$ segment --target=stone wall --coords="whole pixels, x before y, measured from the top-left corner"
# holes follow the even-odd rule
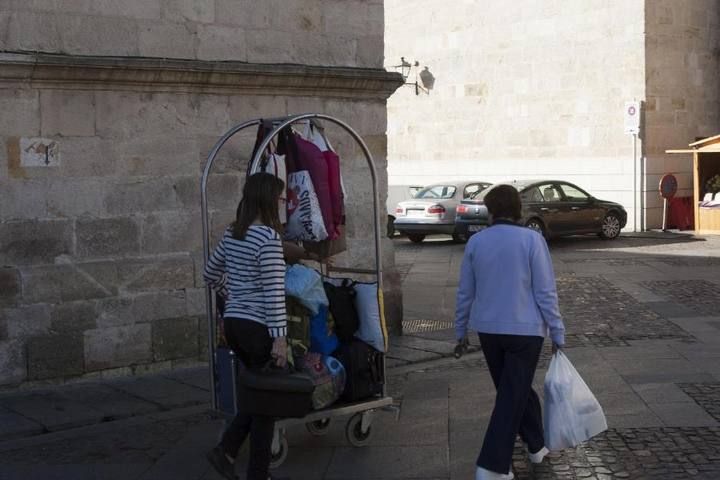
[[[200,278],[203,263],[199,184],[204,161],[217,139],[232,126],[246,119],[318,111],[346,120],[365,138],[377,162],[382,200],[386,191],[386,98],[398,85],[397,77],[382,71],[382,3],[357,1],[269,2],[128,0],[121,2],[71,2],[73,7],[54,10],[41,1],[15,1],[0,14],[0,64],[0,278],[0,386],[70,378],[129,374],[167,368],[206,358],[205,292]],[[368,266],[371,187],[359,150],[335,128],[328,129],[341,156],[348,191],[349,241],[351,248],[337,263]],[[221,152],[209,182],[210,218],[214,240],[233,216],[255,133],[250,132],[233,139]],[[323,38],[325,53],[310,52],[304,42],[311,36]],[[399,284],[390,272],[389,298],[399,300]],[[135,59],[135,55],[189,58],[194,60]],[[385,264],[393,271],[392,247],[386,244]],[[196,59],[250,60],[261,64],[204,61]],[[307,65],[268,65],[289,60]],[[340,4],[356,15],[341,14]],[[50,54],[29,53],[37,48]]]
[[[678,179],[680,189],[677,195],[692,196],[692,157],[688,155],[668,155],[663,152],[668,149],[684,148],[698,137],[706,137],[720,133],[720,3],[712,0],[691,0],[683,2],[674,2],[670,0],[647,1],[646,14],[646,70],[647,92],[645,117],[647,126],[645,138],[645,151],[647,159],[647,188],[648,224],[658,224],[662,216],[662,204],[657,191],[659,180],[664,173],[674,173]]]
[[[0,11],[0,50],[54,52],[77,55],[100,55],[126,57],[150,57],[232,61],[256,63],[292,63],[310,65],[377,67],[383,63],[383,0],[83,0],[56,2],[45,0],[3,0],[3,7]]]
[[[390,0],[386,2],[386,68],[398,64],[401,56],[420,62],[420,70],[426,65],[436,78],[432,92],[416,96],[412,88],[405,87],[394,94],[388,102],[388,145],[390,185],[421,184],[452,178],[473,178],[492,181],[525,178],[561,178],[578,183],[596,196],[621,202],[629,211],[629,227],[633,227],[634,182],[633,138],[623,133],[623,102],[645,98],[645,71],[644,2],[581,0],[570,2],[539,0],[522,2],[522,7],[498,0],[479,2],[464,0],[454,2],[451,8],[443,2]],[[409,79],[414,82],[414,70]]]

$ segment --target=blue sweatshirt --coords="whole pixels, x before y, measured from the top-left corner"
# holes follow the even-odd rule
[[[564,326],[559,310],[553,266],[546,242],[542,236],[531,229],[500,221],[492,226],[472,236],[466,247],[461,269],[459,288],[457,294],[455,327],[457,339],[462,339],[469,329],[482,333],[539,336],[545,337],[549,332],[553,342],[564,346]]]

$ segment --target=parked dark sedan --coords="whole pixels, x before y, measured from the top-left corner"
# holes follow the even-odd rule
[[[596,199],[581,188],[568,182],[556,180],[534,180],[528,181],[504,182],[515,187],[520,193],[522,201],[522,216],[521,223],[541,233],[546,237],[595,233],[604,239],[615,239],[627,222],[627,214],[623,206],[614,202]],[[492,189],[489,188],[478,193],[469,199],[463,200],[456,210],[456,231],[467,238],[476,232],[488,226],[488,212],[483,202],[484,195]]]

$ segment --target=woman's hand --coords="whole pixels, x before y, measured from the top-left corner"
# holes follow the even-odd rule
[[[287,365],[287,354],[288,350],[286,337],[285,336],[281,337],[276,337],[274,340],[271,352],[271,356],[275,361],[277,366],[283,368]]]
[[[564,345],[559,345],[553,342],[552,347],[552,353],[553,355],[557,353],[558,351],[562,350],[563,346]]]

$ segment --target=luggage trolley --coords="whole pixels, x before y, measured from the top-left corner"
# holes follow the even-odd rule
[[[372,431],[372,415],[375,410],[397,410],[387,392],[385,355],[382,355],[382,368],[383,384],[381,396],[372,397],[365,400],[351,403],[336,403],[326,408],[314,411],[302,418],[293,418],[281,419],[276,422],[272,448],[271,469],[281,465],[287,457],[288,449],[285,431],[288,426],[304,423],[309,433],[317,436],[327,434],[332,418],[350,415],[345,431],[348,442],[355,447],[362,447],[369,443]],[[273,130],[260,142],[247,171],[254,171],[254,167],[261,161],[262,155],[272,140],[284,128],[303,121],[322,120],[338,125],[351,136],[361,148],[371,174],[373,197],[375,260],[375,270],[325,266],[325,272],[352,273],[375,276],[378,290],[378,301],[381,312],[380,321],[385,322],[383,310],[382,258],[377,174],[372,156],[367,146],[357,132],[344,122],[331,116],[317,113],[308,113],[272,119]],[[201,208],[203,232],[203,249],[205,264],[209,259],[211,253],[207,187],[207,183],[214,162],[219,152],[228,140],[238,133],[248,128],[259,126],[265,119],[259,118],[235,125],[219,139],[208,156],[201,180]],[[209,285],[206,289],[206,306],[208,333],[209,370],[210,378],[212,411],[229,418],[234,412],[220,410],[218,395],[219,379],[216,338],[217,320],[216,316],[215,297]],[[330,148],[330,144],[321,129],[321,134]],[[385,325],[381,325],[384,335],[387,330]]]

